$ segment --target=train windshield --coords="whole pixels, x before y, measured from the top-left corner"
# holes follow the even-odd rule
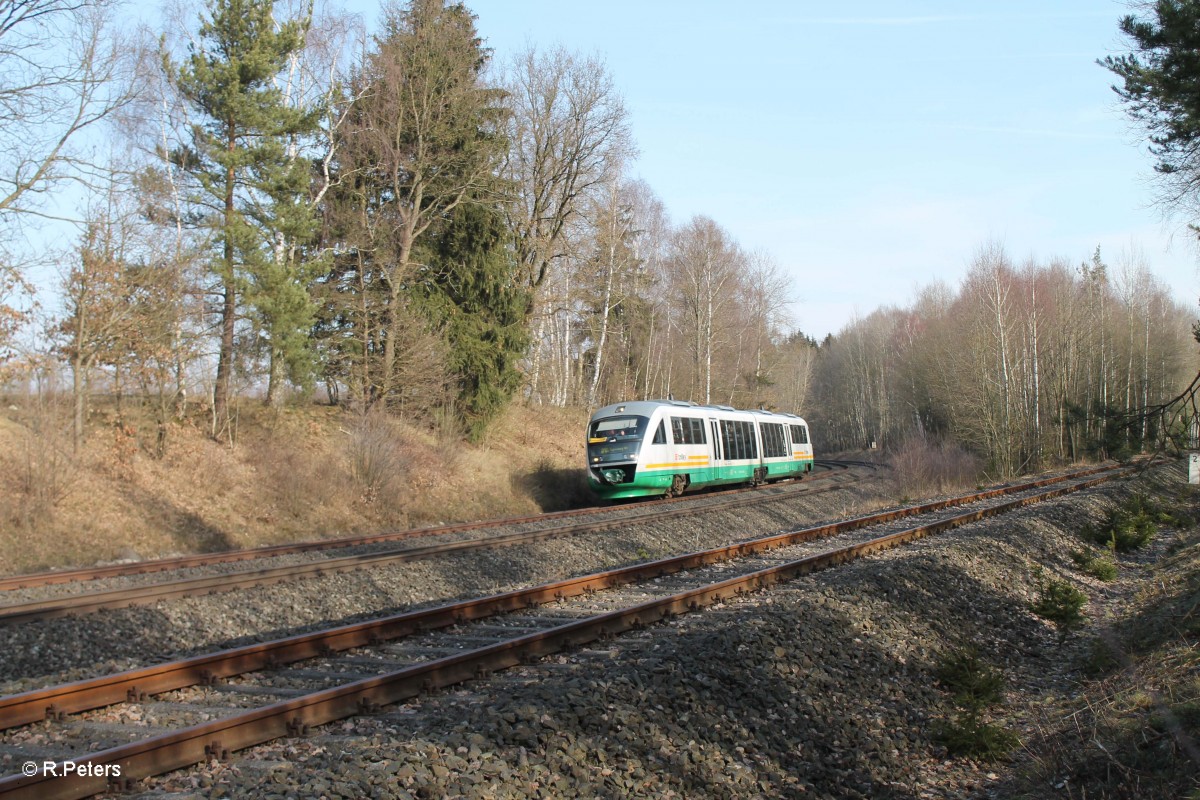
[[[640,439],[644,435],[648,422],[648,418],[641,416],[621,416],[603,418],[592,422],[589,434],[589,443],[596,443],[600,441],[619,441]]]
[[[589,430],[588,449],[589,463],[595,466],[613,462],[625,462],[636,461],[640,444],[648,426],[648,418],[641,416],[617,416],[604,418],[592,422]]]

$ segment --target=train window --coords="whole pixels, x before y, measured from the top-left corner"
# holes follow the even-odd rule
[[[751,422],[721,420],[721,427],[722,442],[726,460],[741,460],[757,458],[757,445],[754,433],[754,426]]]
[[[760,428],[762,439],[764,457],[769,458],[785,457],[789,455],[785,436],[782,424],[772,423],[761,423]]]
[[[705,428],[703,420],[694,418],[671,417],[672,438],[676,444],[706,444]]]
[[[656,432],[652,442],[654,444],[666,444],[665,427],[664,420],[660,420],[656,430]]]
[[[789,425],[793,444],[808,444],[808,436],[806,427],[799,425]]]

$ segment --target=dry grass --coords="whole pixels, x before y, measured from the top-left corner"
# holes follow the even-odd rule
[[[20,400],[0,410],[0,574],[134,558],[146,558],[346,535],[351,533],[538,512],[580,499],[539,483],[548,473],[557,479],[580,471],[584,460],[583,432],[587,417],[580,411],[511,408],[479,446],[450,437],[444,428],[415,428],[386,418],[364,418],[326,407],[291,408],[278,412],[243,406],[236,446],[218,445],[207,436],[204,417],[171,425],[163,458],[156,458],[157,428],[126,408],[119,420],[112,410],[94,413],[84,448],[76,455],[34,417],[33,410]]]

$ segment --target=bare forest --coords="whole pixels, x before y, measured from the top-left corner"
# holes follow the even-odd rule
[[[11,0],[0,11],[0,377],[13,409],[58,403],[44,446],[68,460],[103,423],[124,426],[127,414],[143,420],[130,444],[144,459],[164,459],[185,419],[223,446],[238,448],[245,407],[337,407],[351,420],[382,417],[436,432],[442,442],[481,442],[511,406],[587,409],[624,399],[661,397],[799,412],[811,421],[818,449],[952,450],[997,479],[1067,461],[1132,454],[1184,433],[1191,419],[1167,406],[1195,376],[1192,316],[1135,254],[1015,263],[1000,245],[982,242],[959,286],[925,286],[908,305],[879,309],[818,342],[788,310],[804,289],[777,261],[704,216],[678,221],[637,175],[633,122],[601,58],[533,44],[515,59],[495,60],[469,8],[439,0],[392,1],[375,31],[342,12],[293,0],[198,0],[169,7],[153,29],[127,25],[115,0]],[[36,285],[30,276],[50,265],[55,286]]]

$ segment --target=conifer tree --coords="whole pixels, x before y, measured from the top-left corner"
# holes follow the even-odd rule
[[[1200,158],[1197,148],[1200,143],[1200,61],[1196,58],[1200,47],[1200,5],[1192,0],[1159,0],[1147,6],[1147,17],[1125,16],[1120,22],[1120,29],[1132,42],[1135,51],[1126,55],[1105,57],[1100,63],[1122,79],[1122,85],[1113,87],[1123,102],[1130,117],[1149,133],[1150,151],[1158,160],[1155,166],[1168,192],[1163,199],[1169,206],[1180,206],[1190,211],[1200,209]]]
[[[358,98],[339,133],[340,173],[345,186],[340,194],[347,207],[362,211],[355,235],[352,272],[363,284],[379,289],[379,322],[373,333],[358,337],[378,358],[378,365],[368,365],[370,378],[364,392],[371,400],[393,401],[408,388],[401,384],[415,371],[403,361],[420,350],[405,338],[413,333],[412,285],[421,266],[413,254],[422,237],[453,214],[460,205],[477,199],[491,186],[503,148],[498,92],[483,85],[482,75],[488,56],[476,32],[473,15],[460,3],[448,4],[441,0],[415,0],[386,7],[384,29],[352,83],[352,94]]]
[[[306,344],[299,332],[307,329],[312,312],[297,261],[298,245],[313,234],[312,211],[298,199],[306,183],[306,165],[288,154],[286,142],[316,129],[319,114],[288,106],[275,81],[293,53],[301,49],[310,17],[278,23],[273,16],[273,0],[209,0],[208,14],[186,60],[178,65],[164,54],[164,67],[198,120],[189,127],[188,143],[168,155],[172,163],[196,180],[193,222],[212,229],[213,251],[209,266],[219,285],[219,351],[214,396],[215,434],[221,438],[227,426],[237,324],[248,300],[254,303],[258,322],[269,339],[273,357],[290,365],[294,378],[302,374]]]
[[[501,208],[469,202],[458,207],[449,222],[433,235],[428,254],[428,267],[417,287],[418,299],[433,323],[444,333],[449,349],[449,362],[457,382],[457,413],[471,439],[478,439],[494,416],[510,401],[522,378],[516,365],[528,346],[527,327],[528,290],[519,278],[519,267]]]

